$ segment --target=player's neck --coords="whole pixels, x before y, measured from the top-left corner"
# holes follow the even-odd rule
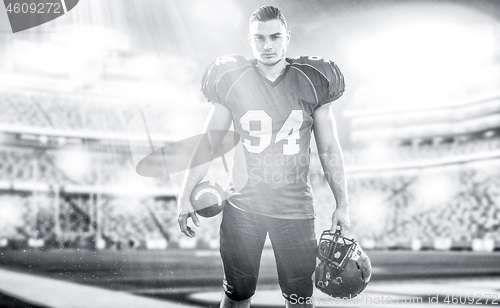
[[[268,79],[273,82],[280,76],[282,75],[285,70],[287,63],[285,59],[280,60],[277,64],[268,66],[269,65],[265,65],[259,61],[257,61],[257,67],[261,75],[262,75]]]

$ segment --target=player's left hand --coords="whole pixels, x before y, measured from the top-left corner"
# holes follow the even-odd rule
[[[338,228],[339,228],[342,235],[348,230],[350,226],[348,210],[348,206],[339,205],[335,210],[332,216],[332,225],[330,229],[330,232],[334,233],[337,229]]]

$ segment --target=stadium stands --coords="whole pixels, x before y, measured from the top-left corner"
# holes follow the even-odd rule
[[[191,241],[179,232],[176,217],[176,206],[173,189],[167,189],[166,179],[142,178],[135,171],[126,134],[129,121],[144,109],[146,105],[108,102],[101,98],[39,92],[5,92],[0,92],[0,103],[5,112],[0,115],[2,134],[0,157],[0,242],[8,241],[7,247],[34,247],[41,243],[29,239],[40,239],[44,246],[129,249],[179,247],[217,248],[219,218],[203,219],[196,240]],[[496,127],[474,133],[428,138],[416,138],[394,141],[387,145],[372,147],[355,146],[343,156],[347,164],[352,226],[350,235],[375,248],[406,248],[415,247],[430,248],[445,247],[450,240],[453,249],[483,248],[493,243],[500,246],[500,174],[491,165],[497,166],[500,147],[500,134]],[[329,227],[330,217],[334,202],[333,196],[322,174],[319,161],[313,154],[310,177],[315,193],[318,232]],[[220,180],[228,176],[220,168],[213,173]],[[150,145],[133,141],[131,146],[139,148]],[[173,123],[165,123],[163,129],[171,132]],[[441,175],[436,183],[436,174]]]
[[[399,144],[385,145],[382,154],[378,148],[374,149],[368,146],[368,147],[356,150],[356,154],[369,162],[369,164],[378,164],[396,162],[403,162],[418,161],[434,159],[441,159],[445,158],[471,154],[482,153],[500,150],[500,134],[495,131],[491,131],[493,135],[484,136],[484,134],[460,136],[446,139],[429,140],[418,140],[415,142],[402,142]]]
[[[136,114],[140,113],[142,107],[139,103],[132,104],[125,102],[118,104],[94,97],[81,97],[69,95],[39,92],[0,92],[0,99],[4,111],[0,116],[0,123],[9,125],[26,127],[47,128],[65,130],[95,131],[102,132],[126,132],[128,123]]]

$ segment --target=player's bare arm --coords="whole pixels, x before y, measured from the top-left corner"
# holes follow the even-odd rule
[[[195,225],[199,227],[199,220],[190,201],[190,196],[194,188],[206,175],[211,164],[201,164],[201,165],[188,169],[185,175],[178,199],[178,222],[182,233],[191,238],[195,236],[195,232],[187,225],[189,216]],[[205,123],[203,132],[228,130],[232,122],[232,118],[229,110],[225,107],[219,104],[213,104]],[[212,144],[213,150],[215,153],[223,138],[218,139],[214,138]],[[194,152],[192,160],[196,160],[196,154],[199,153],[203,155],[202,150],[198,147]]]
[[[313,115],[314,122],[313,127],[314,134],[317,144],[318,152],[326,179],[336,199],[336,208],[333,213],[331,231],[334,232],[339,225],[342,233],[349,229],[350,224],[349,220],[348,209],[349,205],[347,191],[346,177],[343,157],[338,137],[335,119],[329,103],[317,108]]]

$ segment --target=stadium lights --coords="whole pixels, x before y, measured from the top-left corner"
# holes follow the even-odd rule
[[[127,37],[108,29],[98,27],[79,25],[56,28],[48,40],[41,42],[24,39],[15,40],[12,45],[12,55],[15,68],[27,71],[31,71],[53,75],[68,76],[72,70],[81,71],[86,68],[94,70],[101,65],[101,58],[104,52],[110,50],[128,50],[130,47],[130,43]]]
[[[421,250],[422,246],[422,241],[420,239],[416,238],[412,238],[410,242],[410,249],[413,251],[417,251]]]
[[[352,206],[350,215],[355,222],[368,230],[362,230],[367,234],[380,235],[386,229],[386,225],[389,213],[389,212],[394,210],[390,209],[387,203],[387,196],[385,192],[374,190],[364,190],[362,194],[353,196],[351,202]]]
[[[471,11],[456,11],[454,15],[438,14],[427,16],[423,22],[422,13],[415,10],[414,15],[409,15],[407,20],[398,20],[398,25],[376,29],[368,35],[361,37],[351,45],[349,52],[350,63],[360,77],[360,86],[365,89],[355,95],[357,100],[365,101],[368,106],[392,105],[412,107],[416,105],[431,104],[438,100],[450,99],[463,97],[476,88],[481,89],[487,78],[498,82],[498,73],[487,69],[494,64],[494,22],[487,17],[478,15]],[[395,19],[394,15],[385,17],[390,20]],[[477,78],[483,79],[478,85]]]
[[[63,146],[65,145],[67,141],[65,137],[61,136],[57,138],[57,143],[59,146]]]
[[[421,177],[418,178],[417,182],[412,185],[413,194],[418,197],[419,203],[420,201],[419,211],[425,211],[426,209],[433,208],[437,205],[445,206],[448,201],[452,200],[459,189],[459,186],[455,179],[448,174],[437,171],[432,172],[424,172]]]
[[[133,72],[135,76],[143,78],[160,79],[165,72],[160,64],[162,64],[160,59],[151,54],[145,54],[147,55],[142,55],[132,60],[131,61],[129,69]]]
[[[168,245],[168,243],[166,239],[162,238],[149,238],[151,239],[146,239],[146,248],[149,250],[163,250],[167,249]]]
[[[196,248],[198,240],[198,238],[190,238],[182,237],[179,241],[179,247],[182,249],[192,249]]]
[[[117,166],[114,172],[118,173],[113,177],[113,182],[106,185],[109,188],[114,187],[118,187],[122,190],[135,193],[135,196],[126,196],[127,200],[123,202],[121,206],[123,211],[128,212],[132,212],[137,211],[142,199],[141,195],[147,195],[148,192],[151,193],[151,188],[155,187],[156,185],[153,179],[147,178],[142,177],[135,173],[133,169],[128,164],[124,166]],[[164,190],[164,194],[168,194],[168,190]]]
[[[14,229],[23,225],[24,223],[24,214],[21,207],[15,202],[5,200],[0,203],[0,224],[1,228],[5,230]]]
[[[479,239],[476,238],[472,240],[472,250],[475,251],[485,251],[490,252],[494,250],[495,248],[495,243],[494,239],[491,238]]]
[[[367,160],[371,165],[376,164],[380,162],[388,162],[392,161],[397,160],[396,152],[394,151],[394,147],[389,145],[389,141],[385,141],[383,136],[379,136],[381,137],[377,139],[381,141],[375,142],[373,141],[367,145],[364,151],[364,155]]]
[[[62,151],[56,154],[55,161],[56,166],[66,175],[70,177],[71,179],[83,182],[83,178],[87,175],[93,171],[91,170],[98,166],[92,166],[91,159],[88,153],[81,149],[73,149],[75,150]]]
[[[131,46],[129,38],[125,35],[108,28],[86,25],[70,25],[56,28],[51,38],[52,41],[62,44],[67,44],[76,48],[80,48],[82,47],[96,49],[103,51],[110,50],[128,51]],[[93,45],[90,47],[84,47],[89,44]]]
[[[12,49],[13,65],[15,69],[39,72],[44,72],[51,75],[65,75],[67,71],[67,57],[68,52],[58,44],[51,42],[40,43],[23,40],[17,40],[13,42]]]
[[[47,144],[49,140],[48,136],[42,135],[41,134],[38,138],[39,142],[44,145],[46,145]]]
[[[234,27],[241,25],[246,19],[242,12],[234,2],[230,0],[222,0],[216,5],[208,1],[200,1],[196,3],[192,12],[197,21],[203,22],[207,27],[212,29],[215,27],[223,28],[230,24]],[[210,31],[205,34],[209,35],[211,34],[218,35],[222,35],[217,31]]]

